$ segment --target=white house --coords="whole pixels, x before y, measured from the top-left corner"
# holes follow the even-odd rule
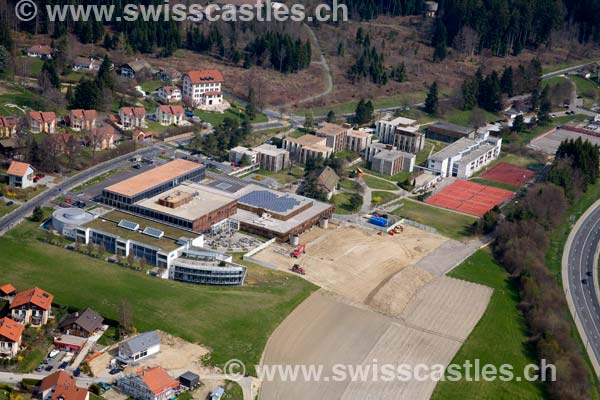
[[[133,376],[128,376],[118,381],[117,386],[122,392],[133,398],[140,400],[167,400],[176,398],[181,383],[174,379],[161,367],[154,367],[143,370],[139,375]]]
[[[119,110],[119,114],[120,122],[124,129],[142,128],[146,128],[146,124],[145,120],[146,116],[146,110],[142,107],[121,107]]]
[[[160,352],[160,338],[157,331],[150,331],[138,335],[119,344],[117,360],[125,364],[135,364],[141,360],[154,354]]]
[[[185,112],[182,106],[172,105],[159,105],[156,110],[156,114],[157,120],[162,126],[166,126],[175,125],[179,126],[182,122],[184,118]]]
[[[7,172],[9,179],[9,186],[19,188],[26,188],[31,186],[34,184],[33,180],[35,172],[33,168],[30,164],[17,161],[12,161]]]
[[[91,110],[75,109],[71,110],[69,118],[71,127],[74,131],[88,130],[92,129],[96,126],[97,114],[97,110]]]
[[[53,54],[53,50],[50,46],[44,45],[34,45],[25,50],[26,56],[31,57],[43,59],[51,59]]]
[[[20,348],[22,339],[22,334],[24,330],[24,326],[21,324],[7,317],[0,318],[0,357],[7,357],[11,358],[16,356]]]
[[[470,178],[473,174],[499,157],[501,150],[502,138],[491,137],[486,133],[474,139],[466,137],[460,139],[431,156],[428,160],[427,166],[429,170],[444,177],[452,176],[464,179]]]
[[[32,133],[39,133],[43,132],[52,134],[55,133],[56,123],[57,121],[56,114],[53,112],[30,111],[29,114],[30,124],[30,128]]]
[[[191,71],[183,75],[183,86],[182,97],[184,102],[190,107],[194,107],[198,108],[222,105],[223,101],[222,85],[224,82],[224,78],[219,70],[202,70],[200,71]]]
[[[157,96],[159,101],[164,102],[162,103],[168,104],[178,102],[182,100],[182,95],[181,91],[178,86],[167,85],[159,88]]]
[[[79,70],[88,71],[96,71],[100,69],[101,61],[96,60],[92,58],[84,57],[76,57],[73,63],[72,69],[75,71],[81,71]]]

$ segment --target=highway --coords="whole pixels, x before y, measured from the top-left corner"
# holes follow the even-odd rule
[[[563,286],[571,312],[597,375],[600,375],[600,322],[600,288],[598,284],[598,251],[600,243],[600,201],[598,201],[580,217],[570,234],[564,249],[562,263],[562,272]]]

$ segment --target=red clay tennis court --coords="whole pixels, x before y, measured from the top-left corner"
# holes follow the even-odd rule
[[[426,203],[480,217],[495,206],[503,203],[512,198],[514,192],[502,189],[487,186],[476,183],[463,180],[458,180],[427,199]]]
[[[480,176],[482,178],[493,181],[518,186],[522,186],[535,176],[534,172],[522,167],[503,162],[498,164]]]

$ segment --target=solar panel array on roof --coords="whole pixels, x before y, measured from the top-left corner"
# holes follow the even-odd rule
[[[164,236],[164,232],[155,228],[151,227],[147,227],[143,230],[143,234],[156,238],[160,239],[161,238]]]
[[[283,196],[279,196],[269,191],[253,191],[243,196],[239,200],[239,202],[248,204],[255,207],[275,212],[284,213],[293,209],[301,204],[298,200],[287,195]]]
[[[139,224],[138,224],[134,222],[123,219],[119,222],[118,227],[119,227],[130,230],[131,231],[137,231],[139,228]]]

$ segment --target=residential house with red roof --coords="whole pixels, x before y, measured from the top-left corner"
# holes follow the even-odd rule
[[[165,400],[176,397],[180,388],[180,383],[174,379],[161,367],[155,367],[143,370],[141,374],[132,377],[119,380],[117,384],[120,390],[126,394],[136,399],[143,400]]]
[[[201,70],[197,71],[191,71],[183,75],[183,86],[182,97],[184,102],[190,107],[194,107],[198,108],[202,107],[222,105],[223,101],[222,84],[225,82],[223,76],[219,70]]]
[[[75,109],[71,110],[69,118],[71,127],[74,131],[89,130],[93,129],[96,125],[97,117],[97,110],[91,110]]]
[[[179,126],[182,122],[184,120],[185,114],[184,108],[182,106],[166,105],[161,105],[157,107],[156,112],[157,121],[163,126],[175,125]]]
[[[0,318],[0,356],[5,357],[9,357],[11,358],[16,356],[20,348],[22,340],[22,334],[24,330],[24,326],[8,317]]]
[[[56,115],[54,112],[29,111],[31,133],[39,133],[43,132],[52,134],[55,133],[56,124],[57,120]]]
[[[11,284],[8,283],[1,286],[0,287],[0,298],[8,299],[11,300],[14,296],[16,293],[16,288]]]
[[[0,116],[0,138],[9,138],[15,135],[17,130],[18,124],[18,120],[16,116],[5,116],[7,117]]]
[[[7,174],[9,178],[9,186],[17,188],[26,188],[32,186],[34,183],[34,169],[30,164],[17,161],[12,161],[7,171]]]
[[[157,96],[159,101],[165,104],[169,104],[178,102],[182,100],[182,96],[180,88],[176,86],[169,85],[159,88]]]
[[[78,387],[74,378],[63,370],[60,370],[49,375],[42,380],[39,387],[39,391],[42,400],[89,400],[89,393],[87,389]]]
[[[145,120],[146,116],[146,110],[142,107],[120,107],[119,112],[120,124],[127,130],[137,128],[146,128],[146,124]]]
[[[50,315],[52,303],[54,296],[51,294],[39,288],[35,287],[22,292],[18,292],[15,296],[10,305],[10,310],[12,319],[25,325],[41,326],[46,324]]]
[[[84,139],[87,146],[94,146],[96,151],[97,149],[99,151],[107,149],[114,148],[115,144],[119,141],[119,136],[116,132],[115,128],[109,125],[104,125],[99,127],[93,128],[88,135]]]
[[[38,58],[43,59],[51,59],[54,51],[50,46],[44,45],[33,45],[25,50],[25,54],[30,57]]]

